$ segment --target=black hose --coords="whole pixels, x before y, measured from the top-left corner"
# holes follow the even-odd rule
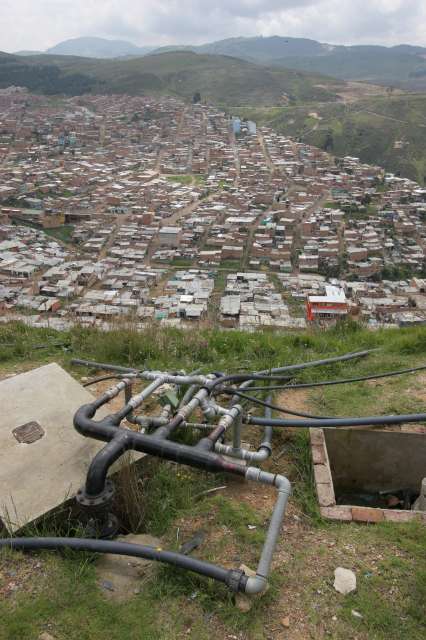
[[[272,410],[290,415],[314,419],[327,419],[327,416],[315,416],[308,414],[293,411],[283,407],[278,406],[266,401],[264,401],[247,394],[245,394],[236,389],[232,388],[225,388],[220,392],[229,395],[236,395],[251,402]],[[250,392],[255,389],[250,388]],[[266,389],[261,390],[268,390],[268,388],[264,388]]]
[[[84,384],[83,383],[83,387],[88,387],[97,383],[109,380],[122,379],[126,376],[122,375],[117,374],[115,375],[102,376],[94,379]]]
[[[280,385],[268,387],[250,387],[250,391],[258,391],[283,390],[304,389],[325,386],[331,386],[335,385],[346,384],[378,379],[397,376],[406,374],[410,374],[419,371],[426,370],[426,365],[417,367],[390,372],[382,374],[377,374],[355,378],[343,379],[329,381],[325,381],[313,383],[304,383],[289,385]]]
[[[210,393],[212,393],[215,387],[226,382],[242,382],[252,380],[268,380],[281,379],[282,381],[283,376],[275,375],[276,374],[286,373],[290,371],[295,371],[307,368],[321,366],[354,359],[364,357],[377,350],[376,349],[352,353],[325,359],[270,369],[269,372],[266,370],[260,374],[256,373],[248,374],[235,374],[221,377],[209,384]]]
[[[142,558],[162,562],[188,570],[230,585],[231,575],[236,571],[228,569],[178,553],[144,545],[139,545],[115,541],[92,539],[51,537],[35,537],[33,538],[18,538],[0,539],[0,548],[7,548],[17,550],[51,550],[70,549],[78,551],[86,551],[96,553],[108,553]],[[243,572],[240,577],[243,578]]]
[[[373,426],[377,425],[382,426],[422,422],[426,422],[426,413],[419,414],[393,415],[339,418],[322,418],[310,420],[267,419],[255,416],[248,416],[245,420],[247,424],[262,426],[269,425],[273,427],[326,428]]]

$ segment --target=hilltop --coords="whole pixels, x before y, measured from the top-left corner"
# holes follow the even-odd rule
[[[96,37],[80,37],[67,40],[59,43],[51,48],[47,49],[46,53],[56,55],[67,55],[98,58],[102,59],[107,58],[113,58],[127,56],[142,56],[152,51],[153,47],[139,47],[127,41],[117,40],[112,40]]]

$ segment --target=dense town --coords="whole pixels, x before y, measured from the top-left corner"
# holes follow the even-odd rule
[[[411,181],[366,164],[353,157],[335,158],[328,153],[202,103],[187,104],[173,97],[88,96],[63,99],[35,96],[17,86],[0,91],[0,310],[3,320],[18,318],[32,325],[65,328],[77,322],[106,327],[118,319],[128,318],[142,327],[154,320],[167,325],[191,326],[193,322],[213,323],[223,327],[251,330],[261,327],[292,329],[314,324],[324,326],[347,316],[373,327],[426,323],[426,189]]]

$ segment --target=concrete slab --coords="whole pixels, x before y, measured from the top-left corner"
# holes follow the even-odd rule
[[[57,364],[53,363],[0,382],[0,405],[2,409],[0,416],[0,518],[11,533],[54,509],[73,496],[84,482],[89,463],[103,444],[83,437],[76,432],[73,426],[73,415],[80,406],[93,400],[93,396]]]

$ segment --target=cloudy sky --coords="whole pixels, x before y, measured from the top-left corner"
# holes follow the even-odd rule
[[[43,50],[65,39],[90,35],[129,40],[139,45],[198,44],[232,36],[275,35],[311,38],[335,44],[375,43],[389,45],[403,43],[426,45],[426,0],[174,0],[0,0],[0,50],[12,52],[23,49]]]

